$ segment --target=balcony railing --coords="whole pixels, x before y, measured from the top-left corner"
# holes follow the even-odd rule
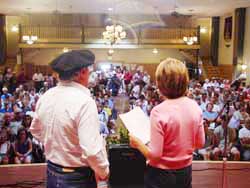
[[[70,26],[32,26],[20,25],[20,38],[19,42],[22,43],[26,42],[22,40],[22,36],[27,35],[35,35],[39,37],[37,43],[57,43],[86,44],[104,44],[105,42],[102,38],[102,34],[105,29],[106,28],[98,27]],[[184,44],[183,37],[186,36],[196,36],[199,38],[199,28],[172,28],[163,27],[159,28],[139,28],[125,29],[127,34],[127,38],[119,43],[123,44]],[[199,44],[199,39],[197,43]]]

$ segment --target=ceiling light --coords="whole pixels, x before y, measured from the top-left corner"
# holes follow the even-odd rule
[[[30,37],[26,35],[21,38],[25,41],[29,40]]]
[[[115,53],[113,52],[115,51],[111,48],[112,49],[109,49],[108,53],[111,54]]]
[[[198,37],[196,36],[194,36],[193,39],[194,42],[197,42],[198,41]]]
[[[36,36],[31,36],[31,40],[33,41],[37,41],[38,39],[38,37]]]
[[[200,29],[200,33],[206,33],[207,32],[207,28],[205,27],[201,27]]]
[[[158,51],[155,47],[152,52],[155,54],[158,54]]]
[[[18,32],[19,29],[17,25],[13,25],[11,28],[11,31],[14,32]]]
[[[242,64],[241,67],[244,72],[247,68],[247,65],[246,64]]]
[[[122,39],[126,38],[126,32],[124,31],[122,26],[120,25],[111,25],[109,26],[110,25],[106,26],[106,31],[103,32],[103,38],[106,42],[108,44],[112,45],[116,43],[119,43]]]
[[[111,7],[107,9],[109,10],[107,11],[113,11],[113,8]]]
[[[26,43],[30,45],[31,45],[35,42],[32,40],[27,40]]]
[[[26,43],[30,45],[34,43],[34,42],[38,40],[38,38],[39,37],[35,36],[31,35],[33,36],[25,35],[23,37],[22,35],[22,40],[26,42]]]
[[[69,52],[69,49],[65,47],[64,49],[63,47],[63,53],[65,53]]]
[[[185,36],[184,38],[183,36],[183,41],[188,45],[193,45],[193,44],[198,42],[198,37],[196,36],[191,37]]]

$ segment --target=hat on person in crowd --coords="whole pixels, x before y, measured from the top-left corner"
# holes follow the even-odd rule
[[[22,109],[18,107],[18,109],[17,107],[14,111],[14,113],[21,113],[22,111]]]
[[[7,87],[3,87],[2,90],[3,91],[8,91],[8,88]]]
[[[195,99],[196,101],[200,101],[201,99],[201,97],[200,96],[196,96]]]
[[[27,116],[30,116],[32,119],[34,116],[34,112],[32,111],[28,111],[24,114]]]
[[[225,87],[224,83],[223,85],[222,83],[220,86],[221,89],[224,89]]]
[[[66,80],[70,78],[77,72],[83,68],[86,68],[94,64],[95,58],[95,56],[91,51],[87,50],[74,50],[63,54],[59,56],[51,62],[50,66],[51,66],[53,70],[59,74],[59,78],[62,79]]]
[[[190,91],[188,92],[193,92],[195,90],[192,88],[187,89]]]

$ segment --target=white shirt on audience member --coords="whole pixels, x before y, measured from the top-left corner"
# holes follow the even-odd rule
[[[32,78],[32,80],[37,82],[44,81],[44,77],[43,77],[42,73],[35,73]]]
[[[239,130],[239,136],[240,140],[242,138],[250,138],[250,130],[244,127],[243,128]]]

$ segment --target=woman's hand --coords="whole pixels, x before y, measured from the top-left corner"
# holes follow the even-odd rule
[[[141,140],[140,140],[131,134],[129,134],[130,145],[133,149],[134,148],[138,149],[139,146],[143,144],[142,143]]]

